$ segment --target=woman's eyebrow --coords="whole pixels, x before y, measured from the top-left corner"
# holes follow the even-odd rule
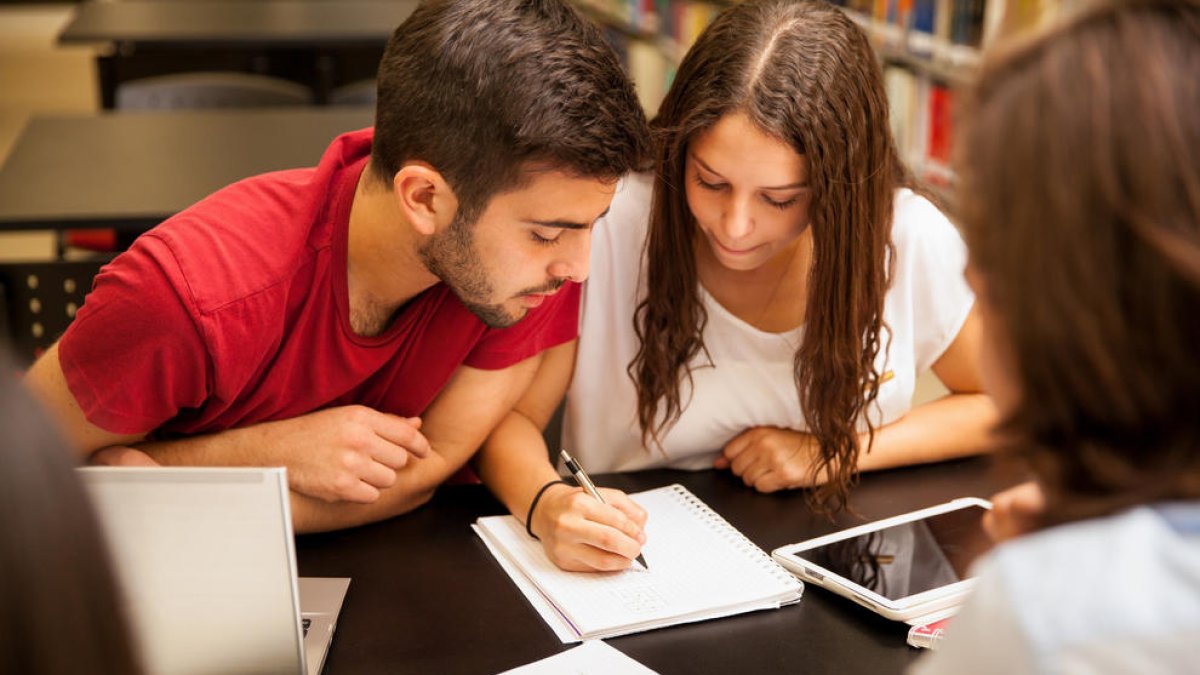
[[[778,191],[805,188],[809,187],[809,180],[804,180],[789,184],[776,186],[763,186],[758,189],[772,191]],[[706,171],[718,177],[723,179],[722,175],[713,169],[699,157],[693,153],[691,158]]]

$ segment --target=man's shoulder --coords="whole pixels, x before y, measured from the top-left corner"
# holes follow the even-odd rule
[[[170,258],[202,313],[284,283],[301,273],[321,252],[329,250],[346,227],[357,178],[370,153],[372,129],[344,133],[330,144],[317,166],[272,172],[247,178],[220,189],[147,233]]]
[[[314,169],[298,169],[257,176],[228,186],[173,217],[143,236],[158,243],[157,251],[170,257],[163,263],[174,268],[194,299],[200,312],[209,311],[287,280],[311,260],[316,252],[331,244],[331,227],[321,219],[325,206],[313,183]]]

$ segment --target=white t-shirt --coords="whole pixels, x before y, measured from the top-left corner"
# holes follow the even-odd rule
[[[638,470],[666,466],[688,469],[708,469],[723,446],[748,428],[762,425],[807,430],[794,380],[793,358],[803,336],[803,326],[783,333],[766,333],[738,319],[700,288],[708,318],[703,337],[712,365],[702,351],[692,363],[693,391],[682,385],[683,415],[662,439],[665,454],[643,448],[636,416],[636,390],[626,370],[639,348],[632,324],[636,306],[645,295],[643,244],[647,233],[653,176],[635,173],[622,179],[607,216],[594,227],[589,279],[584,288],[579,347],[564,420],[564,445],[592,473]],[[931,367],[956,337],[975,299],[963,279],[967,251],[957,231],[930,202],[906,189],[897,191],[892,233],[897,258],[883,316],[891,332],[890,351],[879,354],[880,373],[894,373],[881,387],[876,405],[867,411],[877,425],[892,423],[910,410],[916,376]]]
[[[979,582],[962,610],[950,623],[939,649],[916,662],[909,675],[1042,673],[1099,675],[1103,673],[1149,675],[1197,672],[1200,667],[1200,504],[1193,502],[1138,508],[1113,516],[1056,527],[1006,543],[976,564]]]

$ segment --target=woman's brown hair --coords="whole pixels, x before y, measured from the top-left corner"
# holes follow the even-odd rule
[[[1130,0],[1094,8],[1033,41],[991,56],[965,102],[962,142],[956,162],[961,180],[960,216],[971,253],[971,267],[982,279],[981,303],[999,320],[991,327],[1021,393],[1001,424],[1018,455],[1030,463],[1048,497],[1045,525],[1103,515],[1134,504],[1200,497],[1200,198],[1200,4],[1178,0]]]
[[[683,62],[652,126],[657,139],[656,180],[647,245],[647,296],[637,309],[634,321],[641,348],[628,369],[638,389],[638,415],[645,445],[661,447],[660,438],[682,413],[681,385],[690,378],[689,363],[705,349],[702,334],[708,318],[700,300],[694,251],[695,223],[682,188],[689,142],[731,113],[745,113],[761,131],[788,144],[810,161],[812,198],[809,211],[814,243],[804,340],[795,357],[795,379],[799,402],[822,454],[812,473],[830,480],[812,494],[814,504],[830,510],[844,505],[860,451],[857,424],[878,393],[879,376],[874,367],[885,329],[882,313],[889,277],[893,194],[905,177],[888,127],[888,108],[880,69],[865,35],[842,12],[820,1],[752,0],[725,10],[699,38]]]

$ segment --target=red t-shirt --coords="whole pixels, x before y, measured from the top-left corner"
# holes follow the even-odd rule
[[[141,236],[132,247],[101,270],[83,307],[61,340],[58,353],[68,386],[90,422],[116,434],[150,433],[159,438],[219,431],[353,403],[404,416],[421,415],[460,364],[483,369],[501,369],[576,337],[580,286],[571,282],[511,328],[490,330],[442,283],[408,301],[382,336],[359,337],[350,329],[346,263],[349,213],[356,184],[369,155],[373,132],[369,129],[343,135],[332,143],[317,167],[277,172],[243,180],[217,192]]]

